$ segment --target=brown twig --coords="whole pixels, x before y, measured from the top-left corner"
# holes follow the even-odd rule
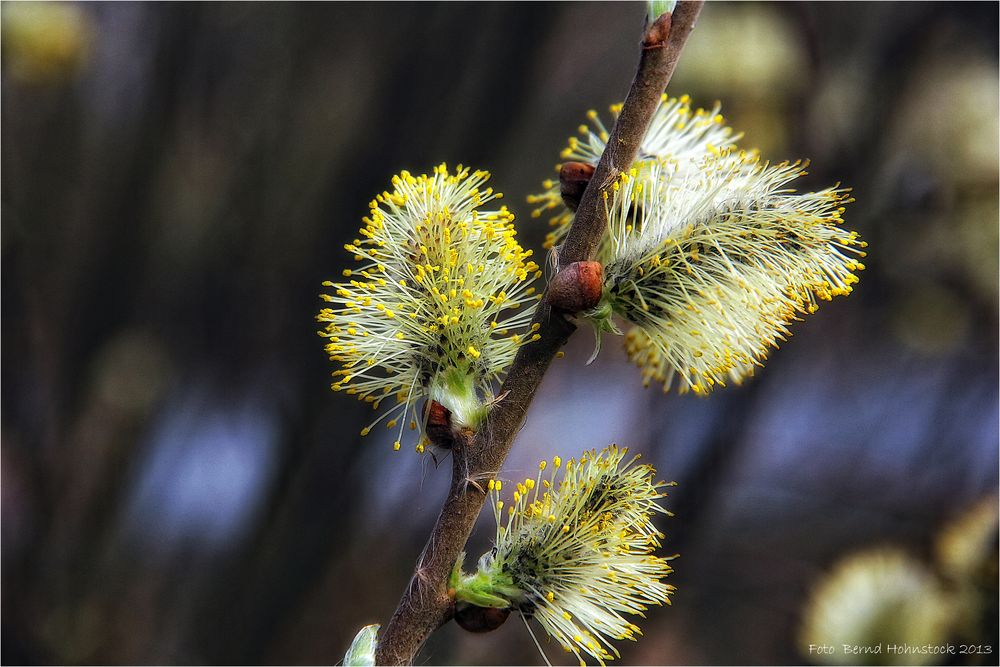
[[[410,581],[393,616],[381,631],[375,661],[382,666],[412,664],[415,654],[430,634],[454,614],[454,602],[447,591],[448,576],[466,543],[485,501],[484,484],[498,474],[548,366],[576,327],[560,313],[551,309],[543,298],[532,322],[538,324],[539,339],[520,348],[500,391],[504,397],[489,412],[480,430],[471,437],[459,436],[454,441],[452,481],[447,498]],[[668,14],[659,17],[646,31],[637,72],[605,151],[582,198],[573,223],[559,254],[560,266],[590,259],[608,225],[602,193],[634,160],[651,119],[704,1],[678,2],[672,17]]]
[[[602,193],[613,184],[623,170],[628,169],[637,156],[640,145],[665,88],[671,77],[683,47],[701,10],[703,1],[691,2],[678,2],[673,15],[664,14],[647,30],[642,43],[643,52],[637,72],[601,158],[580,203],[573,224],[565,241],[559,249],[559,267],[591,258],[605,231],[607,222]]]

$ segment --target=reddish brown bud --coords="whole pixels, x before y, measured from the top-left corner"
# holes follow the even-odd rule
[[[458,625],[469,632],[480,633],[496,630],[508,619],[511,609],[503,609],[479,607],[463,602],[457,603],[454,619]]]
[[[603,268],[600,262],[592,261],[579,261],[571,264],[560,271],[553,277],[548,286],[548,299],[552,306],[571,313],[575,313],[591,309],[598,305],[602,294],[603,282]]]
[[[575,212],[591,178],[596,168],[589,164],[580,162],[567,162],[561,166],[559,175],[560,183],[560,193],[564,203],[570,210]]]
[[[671,13],[663,13],[648,29],[643,40],[643,49],[653,49],[665,47],[669,37],[672,23],[672,17]]]
[[[425,413],[426,423],[425,432],[428,438],[434,445],[447,449],[452,448],[453,440],[451,418],[451,412],[437,401],[429,400],[425,405]]]

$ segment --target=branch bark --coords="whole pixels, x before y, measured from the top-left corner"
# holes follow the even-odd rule
[[[559,266],[564,267],[574,262],[591,259],[607,227],[607,218],[602,195],[634,161],[662,94],[673,73],[681,52],[701,10],[703,1],[692,2],[678,2],[673,15],[664,14],[647,30],[642,43],[642,54],[636,74],[601,158],[579,205],[574,221],[565,241],[559,249]]]
[[[484,504],[486,484],[498,474],[523,423],[528,408],[553,358],[576,328],[562,313],[551,308],[543,297],[532,322],[538,324],[539,340],[520,347],[501,389],[502,400],[493,407],[475,435],[457,438],[452,449],[453,461],[452,479],[448,496],[396,611],[380,633],[375,661],[380,665],[411,665],[418,650],[430,634],[454,614],[454,603],[447,590],[448,576],[465,545]],[[704,1],[678,2],[673,15],[662,15],[647,29],[642,44],[642,52],[636,75],[595,173],[581,199],[574,222],[559,253],[560,267],[591,258],[606,230],[607,221],[602,194],[635,159],[648,126]]]

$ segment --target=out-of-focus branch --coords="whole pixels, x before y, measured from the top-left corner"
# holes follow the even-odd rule
[[[501,399],[490,411],[479,431],[470,437],[457,435],[453,447],[453,474],[448,496],[398,607],[379,638],[376,660],[379,665],[412,665],[415,654],[430,634],[454,614],[454,603],[447,588],[448,576],[466,543],[485,501],[485,484],[498,474],[548,366],[576,327],[544,298],[532,322],[539,325],[537,340],[521,347],[501,388]],[[574,221],[559,255],[560,268],[579,261],[590,260],[606,229],[607,222],[602,193],[633,162],[652,117],[704,1],[679,2],[673,14],[663,14],[647,28],[642,43],[642,52],[637,72],[600,162],[582,197]]]

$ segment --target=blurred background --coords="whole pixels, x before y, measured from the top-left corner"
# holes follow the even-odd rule
[[[2,4],[2,646],[4,663],[336,663],[361,625],[388,620],[443,499],[451,468],[391,447],[392,434],[358,436],[371,417],[369,406],[328,390],[330,366],[315,331],[321,281],[338,277],[368,201],[401,169],[424,172],[443,160],[486,168],[516,214],[522,243],[540,251],[547,224],[531,217],[524,197],[539,190],[586,111],[620,101],[633,75],[644,4],[6,3]],[[677,517],[662,520],[667,552],[677,552],[673,607],[649,612],[643,641],[623,646],[623,662],[637,664],[800,663],[799,632],[808,594],[839,559],[864,548],[892,544],[927,562],[940,529],[998,488],[998,12],[996,3],[711,3],[705,8],[669,90],[706,107],[721,99],[727,120],[771,160],[811,158],[803,189],[842,183],[856,190],[845,220],[871,244],[858,289],[804,321],[751,382],[701,399],[646,390],[614,340],[593,366],[584,366],[594,340],[582,329],[548,375],[504,472],[516,479],[556,452],[566,458],[613,441],[641,452],[678,486],[666,502]],[[431,637],[417,664],[542,664],[520,621],[475,637],[450,624]],[[484,515],[469,552],[486,549],[494,526]],[[996,647],[996,620],[980,640]],[[556,645],[547,644],[551,660],[566,661]]]

